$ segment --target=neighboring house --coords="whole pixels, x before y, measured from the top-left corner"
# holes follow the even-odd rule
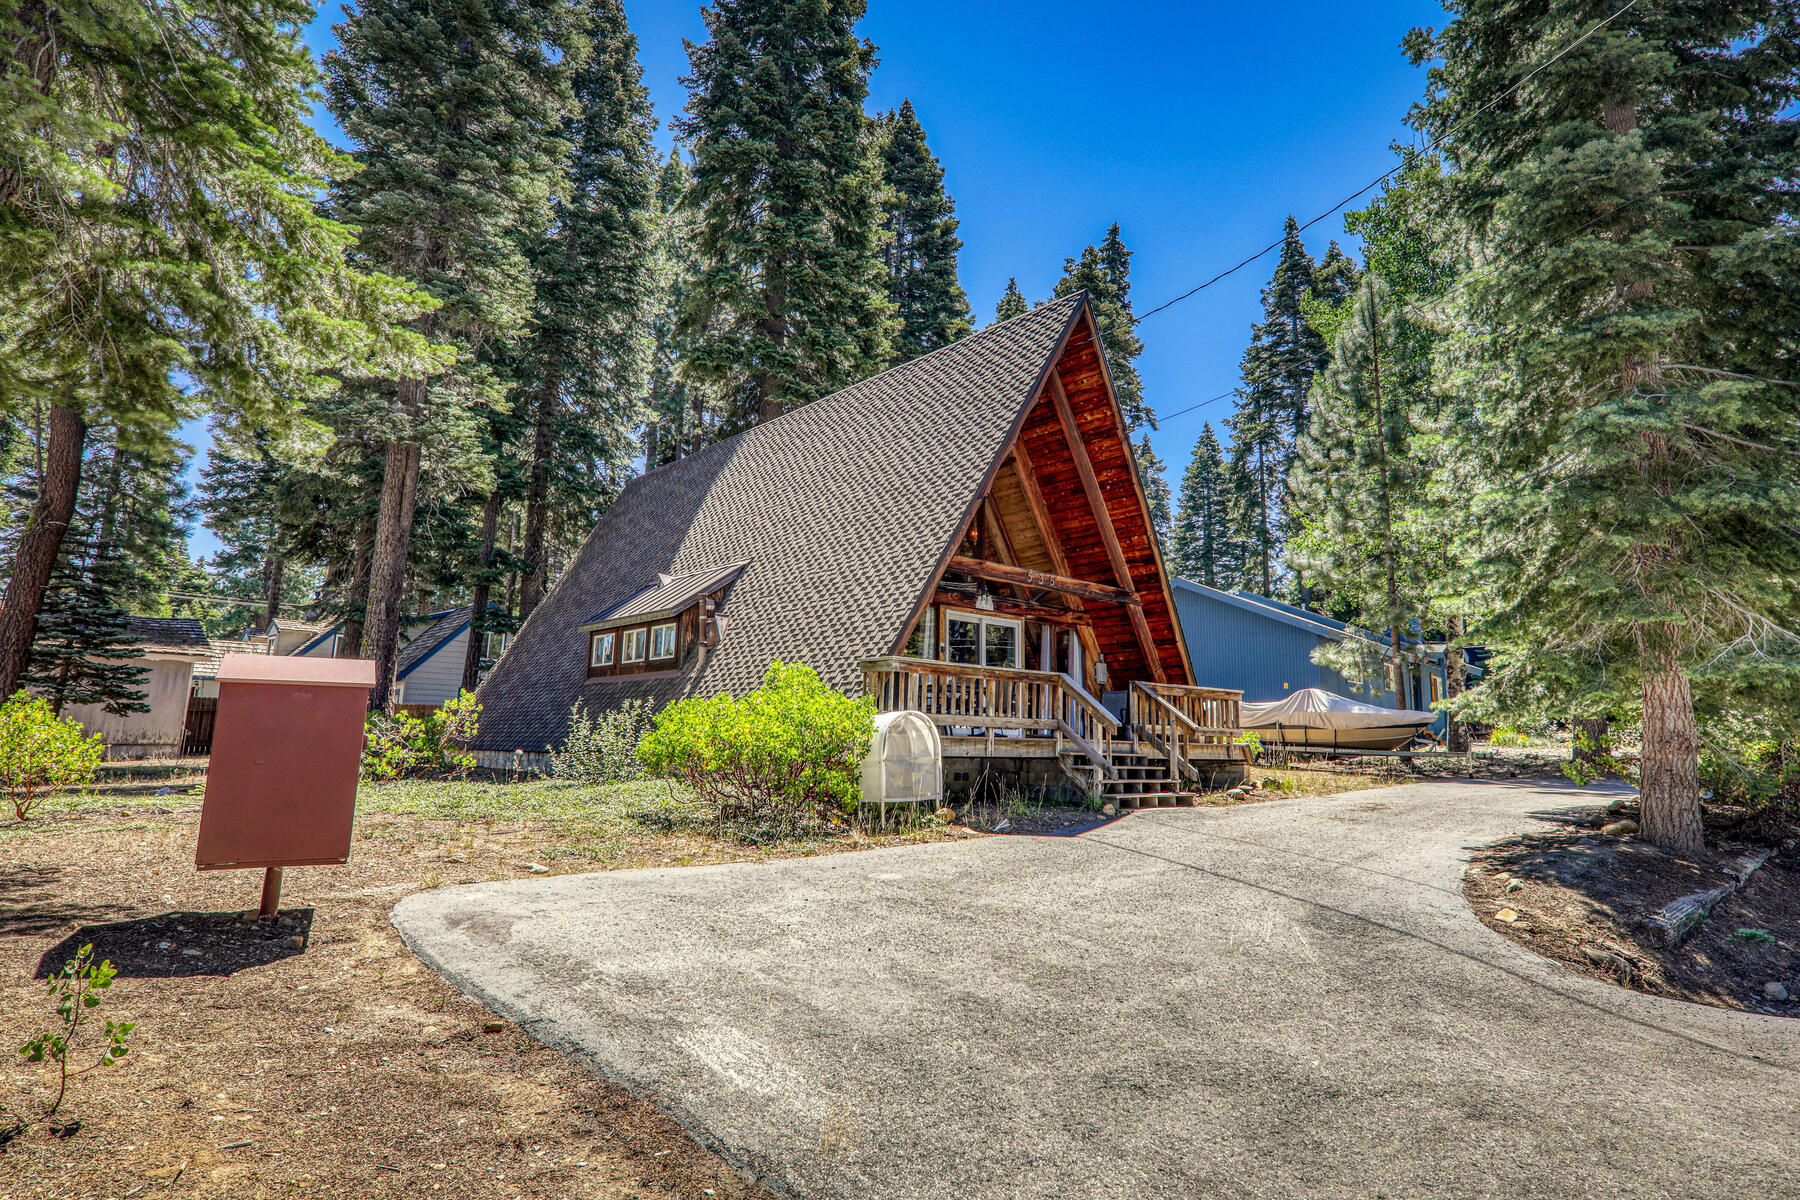
[[[67,705],[62,715],[78,720],[88,732],[100,734],[106,743],[108,758],[139,758],[176,755],[181,752],[196,665],[216,664],[216,650],[197,619],[188,618],[129,617],[127,630],[144,649],[143,657],[132,661],[147,668],[149,673],[141,685],[149,711],[115,715],[96,705]]]
[[[466,606],[429,613],[424,619],[408,623],[402,630],[402,643],[396,666],[396,704],[412,707],[437,707],[456,697],[460,691],[470,629],[470,607]],[[291,651],[298,656],[336,657],[342,642],[342,625],[322,629],[314,638]],[[490,661],[504,651],[508,639],[506,634],[489,633],[488,657]]]
[[[1410,661],[1408,693],[1398,697],[1385,680],[1372,691],[1359,689],[1335,669],[1315,663],[1311,655],[1322,644],[1356,636],[1384,649],[1390,639],[1250,592],[1228,592],[1178,577],[1171,580],[1177,608],[1197,673],[1211,682],[1242,691],[1246,702],[1278,700],[1298,689],[1316,688],[1354,699],[1394,708],[1426,710],[1445,696],[1445,655],[1442,643],[1409,643],[1405,650]],[[1443,716],[1435,728],[1442,732]]]
[[[1037,790],[1101,790],[1127,804],[1185,802],[1195,779],[1243,771],[1235,694],[1195,686],[1131,449],[1083,293],[974,334],[630,481],[482,686],[483,717],[475,748],[496,765],[564,741],[572,704],[603,711],[637,698],[658,706],[681,697],[751,690],[774,659],[811,665],[832,688],[875,696],[880,709],[921,709],[946,733],[950,792],[966,791],[987,776]]]
[[[461,693],[471,625],[471,610],[468,605],[431,614],[426,621],[405,629],[396,667],[395,703],[409,707],[442,705]]]
[[[246,630],[245,639],[253,644],[255,652],[276,655],[290,655],[316,640],[331,628],[327,624],[278,617],[265,628]]]

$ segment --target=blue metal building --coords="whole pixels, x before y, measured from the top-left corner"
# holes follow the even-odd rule
[[[1312,662],[1312,652],[1323,642],[1354,636],[1385,646],[1388,638],[1249,592],[1228,592],[1177,577],[1170,579],[1179,621],[1194,669],[1196,684],[1243,690],[1246,702],[1276,701],[1302,688],[1317,688],[1363,702],[1391,707],[1425,710],[1445,696],[1445,657],[1441,645],[1410,646],[1423,660],[1414,664],[1407,696],[1397,696],[1383,683],[1374,691],[1359,690],[1336,670]],[[1441,715],[1435,729],[1441,733],[1445,721]]]

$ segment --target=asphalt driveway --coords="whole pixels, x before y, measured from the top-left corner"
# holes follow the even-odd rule
[[[1491,933],[1460,898],[1464,847],[1535,826],[1534,814],[1606,798],[1532,783],[1440,783],[1228,809],[1143,811],[1076,838],[997,838],[752,865],[616,872],[439,889],[405,899],[393,916],[408,944],[462,988],[655,1101],[735,1163],[794,1195],[843,1198],[1332,1197],[1800,1198],[1800,1023],[1650,999],[1582,978]]]

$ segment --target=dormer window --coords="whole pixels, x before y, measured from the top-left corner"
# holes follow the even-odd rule
[[[747,564],[737,563],[678,575],[658,574],[654,584],[598,613],[583,628],[588,639],[587,676],[591,680],[638,675],[648,676],[671,675],[702,661],[720,644],[728,618],[718,613],[718,605]]]

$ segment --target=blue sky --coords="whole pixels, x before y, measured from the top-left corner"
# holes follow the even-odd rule
[[[1278,237],[1287,214],[1311,219],[1392,166],[1391,141],[1411,139],[1403,117],[1424,83],[1397,48],[1410,26],[1442,22],[1442,8],[1432,0],[1290,0],[1285,3],[1113,3],[873,0],[859,31],[878,46],[880,62],[871,79],[871,112],[913,99],[961,218],[961,278],[982,324],[1013,274],[1033,302],[1047,298],[1065,262],[1118,220],[1133,257],[1133,301],[1140,313],[1186,290]],[[1148,403],[1170,414],[1232,388],[1272,256],[1141,324],[1140,370]],[[684,104],[685,39],[704,40],[705,27],[695,0],[625,0],[667,149],[669,120]],[[1176,485],[1204,420],[1218,424],[1232,403],[1226,399],[1167,422],[1152,438]],[[329,26],[342,19],[339,0],[325,0],[307,39],[316,54],[336,44]],[[1343,227],[1335,215],[1305,235],[1316,256]],[[191,544],[197,555],[214,550],[212,535],[199,528]],[[343,136],[321,111],[320,131],[340,146]]]

